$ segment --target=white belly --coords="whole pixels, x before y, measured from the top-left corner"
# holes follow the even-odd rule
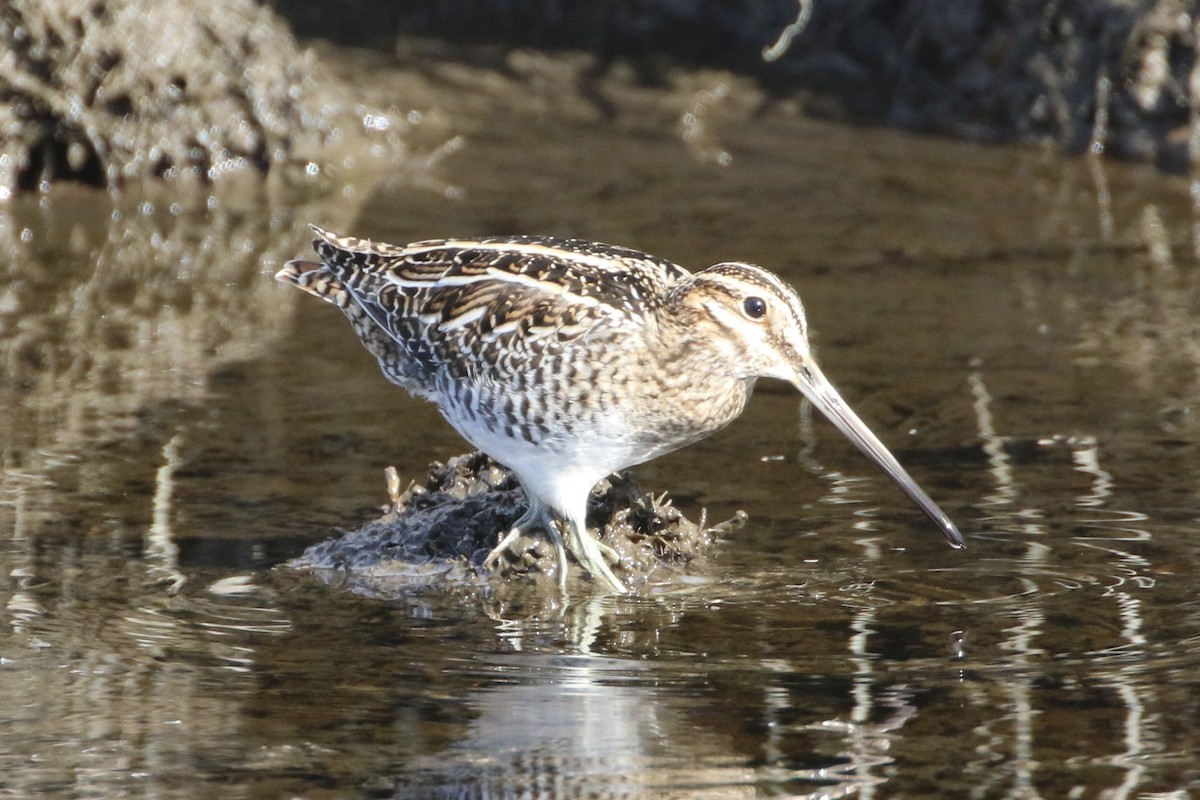
[[[519,436],[510,438],[501,431],[493,430],[478,420],[455,419],[447,415],[448,420],[462,436],[475,447],[514,471],[525,489],[562,515],[580,510],[569,507],[586,501],[587,495],[596,483],[615,472],[646,460],[650,455],[636,450],[622,426],[609,421],[567,437],[551,437],[535,444]]]

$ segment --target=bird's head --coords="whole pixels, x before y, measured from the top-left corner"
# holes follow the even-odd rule
[[[807,322],[803,306],[795,290],[769,271],[750,264],[726,262],[694,274],[677,288],[676,300],[683,325],[694,325],[691,342],[703,341],[717,360],[713,367],[730,371],[733,376],[747,381],[762,376],[790,382],[871,460],[884,470],[941,530],[954,547],[964,547],[963,537],[944,512],[921,489],[891,453],[849,407],[815,363],[809,346]]]
[[[811,360],[807,335],[807,321],[801,301],[794,290],[771,272],[750,264],[728,262],[715,265],[692,276],[680,299],[692,313],[687,315],[705,332],[726,365],[738,378],[751,379],[762,377],[774,378],[797,384],[799,370]]]

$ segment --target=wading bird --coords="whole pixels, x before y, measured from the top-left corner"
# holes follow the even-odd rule
[[[433,240],[398,246],[333,235],[314,226],[319,263],[292,260],[275,276],[339,307],[389,380],[435,404],[449,423],[473,445],[513,470],[529,499],[529,508],[487,558],[490,566],[525,530],[544,529],[555,547],[560,585],[565,586],[568,549],[588,573],[620,592],[626,587],[614,571],[617,554],[586,530],[585,517],[589,491],[603,477],[695,442],[726,426],[742,412],[758,377],[789,381],[867,456],[877,463],[940,529],[954,548],[965,545],[960,532],[844,401],[815,364],[809,348],[805,313],[797,293],[772,273],[755,265],[727,261],[694,273],[668,261],[630,249],[578,240],[528,236]]]

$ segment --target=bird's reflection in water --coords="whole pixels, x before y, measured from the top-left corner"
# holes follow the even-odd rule
[[[797,724],[782,721],[796,716],[796,699],[789,686],[795,671],[779,659],[766,666],[781,682],[765,689],[761,711],[766,738],[747,753],[743,722],[721,718],[711,701],[714,688],[702,663],[678,664],[664,673],[662,662],[599,655],[608,615],[613,614],[613,597],[595,597],[570,609],[555,624],[540,620],[502,622],[499,633],[510,652],[480,657],[478,687],[466,699],[475,716],[462,738],[395,778],[395,798],[609,797],[702,798],[750,798],[769,788],[793,798],[834,798],[854,795],[882,780],[873,774],[886,758],[887,745],[863,747],[871,724],[861,720],[804,722],[801,738],[821,742],[821,753],[793,753]],[[883,738],[907,721],[908,713],[890,714]],[[572,645],[554,652],[548,639],[570,636]]]

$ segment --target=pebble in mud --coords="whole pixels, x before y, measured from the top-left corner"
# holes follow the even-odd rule
[[[487,575],[482,563],[497,542],[499,533],[507,531],[526,509],[526,497],[511,472],[480,452],[432,463],[424,480],[400,492],[398,476],[389,472],[391,502],[383,516],[343,536],[311,546],[288,566],[319,571],[335,570],[362,577],[406,579],[420,583],[473,580]],[[634,584],[644,584],[702,568],[703,559],[717,535],[744,522],[743,511],[728,521],[711,527],[687,519],[665,495],[653,496],[621,474],[600,482],[589,497],[588,526],[621,555],[621,572]],[[545,538],[526,537],[500,560],[493,579],[504,580],[528,574],[553,574],[556,568],[555,553]]]

